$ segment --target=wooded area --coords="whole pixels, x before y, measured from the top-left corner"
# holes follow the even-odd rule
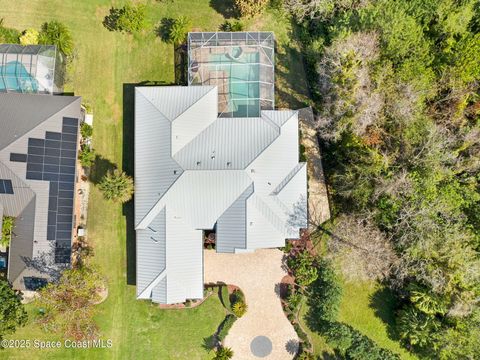
[[[480,2],[471,0],[340,0],[286,0],[286,7],[297,19],[306,57],[311,91],[316,102],[317,124],[323,148],[324,166],[333,202],[333,222],[330,252],[341,254],[344,264],[351,260],[350,266],[341,266],[344,272],[384,282],[396,293],[400,306],[396,314],[397,331],[405,346],[422,357],[440,359],[477,359],[480,346],[480,94]],[[335,237],[355,245],[349,254],[342,253],[342,241],[335,243]]]

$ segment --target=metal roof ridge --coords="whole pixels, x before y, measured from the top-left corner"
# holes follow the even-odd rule
[[[277,186],[270,194],[271,195],[278,195],[283,189],[295,176],[306,164],[306,162],[299,162]]]
[[[151,283],[145,287],[145,288],[141,293],[137,295],[137,299],[140,299],[144,297],[146,292],[149,291],[148,298],[151,298],[151,293],[157,284],[167,275],[167,271],[166,266]]]
[[[173,121],[168,117],[159,109],[157,105],[156,105],[141,91],[138,92],[147,100],[161,115],[171,123]]]
[[[172,120],[172,123],[179,117],[188,111],[192,106],[196,104],[212,91],[212,90],[216,88],[218,86],[208,85],[203,85],[199,87],[201,87],[203,88],[210,87],[210,88],[207,92],[200,96],[197,100],[192,103],[182,112],[175,117],[176,118]],[[190,88],[194,88],[191,86],[180,86],[180,87],[189,89]],[[198,89],[199,86],[197,86]]]
[[[152,212],[157,209],[160,205],[159,205],[163,198],[168,194],[170,190],[173,186],[184,174],[184,173],[189,170],[185,170],[180,166],[179,166],[182,170],[182,174],[175,179],[168,187],[162,195],[155,203],[150,210],[149,210],[135,227],[135,230],[139,230],[146,229],[156,217],[159,213],[165,206],[166,205],[162,206],[159,210],[157,210],[155,215],[147,224],[143,224],[143,223]],[[173,158],[172,159],[175,161]]]

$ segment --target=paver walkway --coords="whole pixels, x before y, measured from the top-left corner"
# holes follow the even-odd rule
[[[278,294],[280,281],[287,273],[282,267],[283,252],[277,249],[264,249],[246,254],[223,254],[217,253],[213,250],[204,250],[204,277],[205,283],[211,283],[222,282],[240,287],[244,294],[248,307],[246,314],[235,322],[225,340],[225,346],[231,347],[234,352],[234,359],[246,360],[260,358],[252,355],[251,342],[258,336],[266,336],[272,343],[271,353],[261,358],[269,360],[291,360],[298,349],[298,336],[282,310],[280,299]]]

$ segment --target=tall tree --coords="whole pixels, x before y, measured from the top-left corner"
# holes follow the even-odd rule
[[[25,325],[28,319],[27,314],[20,300],[20,297],[5,280],[0,279],[0,341],[5,335],[14,333],[17,328]]]

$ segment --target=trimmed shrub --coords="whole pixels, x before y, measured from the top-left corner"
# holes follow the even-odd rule
[[[146,8],[144,4],[133,5],[131,4],[127,4],[120,8],[116,8],[112,7],[109,14],[104,19],[103,23],[104,27],[111,31],[117,31],[122,32],[133,33],[138,32],[142,30],[146,27]]]
[[[229,331],[233,325],[233,324],[236,320],[235,316],[231,314],[228,314],[223,321],[220,326],[217,335],[217,337],[220,342],[222,342],[228,334]]]
[[[224,286],[221,286],[220,293],[222,303],[227,310],[231,311],[232,309],[231,310],[230,296],[228,292],[228,288],[226,285],[222,285]]]
[[[231,294],[230,299],[230,303],[233,304],[239,301],[245,302],[245,298],[243,293],[241,290],[237,289]]]
[[[31,29],[26,29],[19,38],[19,41],[21,45],[34,45],[38,44],[39,38],[39,33],[36,29],[30,28]]]

